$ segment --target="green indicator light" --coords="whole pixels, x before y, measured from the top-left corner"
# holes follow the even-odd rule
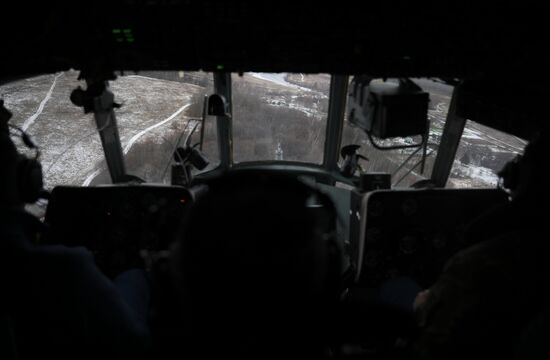
[[[132,38],[128,38],[127,41],[129,43],[133,43],[134,41],[134,39]]]
[[[125,29],[122,31],[126,34],[129,34],[133,31],[130,29]]]
[[[216,68],[218,70],[223,70],[224,68],[224,66],[222,65],[217,65]]]
[[[120,34],[121,32],[121,30],[119,29],[113,29],[112,32],[114,34]]]

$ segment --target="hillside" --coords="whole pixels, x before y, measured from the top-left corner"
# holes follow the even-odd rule
[[[322,163],[330,81],[329,75],[277,74],[247,73],[241,76],[233,74],[233,118],[234,158],[235,162],[277,160]],[[212,93],[213,83],[210,75],[198,72],[151,72],[121,76],[110,84],[116,100],[122,107],[116,111],[122,146],[126,155],[127,171],[151,182],[169,182],[169,166],[176,143],[192,129],[190,119],[200,117],[204,95]],[[73,70],[61,73],[34,77],[0,86],[0,95],[14,115],[12,122],[28,131],[40,146],[46,187],[51,188],[56,185],[91,185],[110,182],[93,116],[74,106],[69,99],[71,91],[83,83],[77,80],[78,73]],[[380,151],[373,148],[363,132],[346,124],[341,145],[359,144],[370,161],[364,165],[364,170],[394,173],[393,181],[401,186],[406,186],[426,177],[431,171],[442,132],[452,91],[451,87],[426,80],[415,80],[431,95],[429,118],[431,122],[429,154],[425,173],[420,175],[419,155],[397,172],[398,168],[414,150]],[[495,173],[526,145],[523,140],[500,133],[472,122],[468,122],[449,182],[450,187],[493,187],[497,179]],[[215,119],[207,118],[205,153],[215,165],[217,154]]]

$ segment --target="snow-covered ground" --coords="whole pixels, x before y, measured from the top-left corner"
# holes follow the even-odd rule
[[[89,185],[105,169],[103,152],[92,114],[84,114],[83,110],[73,105],[69,99],[71,91],[83,83],[77,80],[78,73],[74,71],[35,77],[7,84],[0,87],[0,96],[4,98],[6,107],[11,110],[14,116],[11,122],[26,129],[40,147],[45,184],[48,189],[58,184],[71,185]],[[188,120],[185,110],[189,105],[193,94],[201,92],[202,88],[192,85],[137,76],[124,76],[111,83],[111,89],[115,95],[115,100],[123,105],[115,111],[117,118],[121,141],[125,153],[129,153],[134,145],[151,137],[163,137],[167,127],[172,131],[182,130]]]
[[[254,77],[264,80],[272,82],[276,84],[291,88],[297,89],[299,90],[308,92],[311,91],[310,89],[303,87],[287,82],[285,78],[286,74],[287,73],[249,73]]]
[[[460,163],[462,162],[456,160],[453,169],[453,178],[469,179],[471,188],[474,183],[478,186],[496,187],[498,181],[498,177],[496,173],[492,169],[477,165]]]
[[[85,85],[77,79],[78,74],[75,70],[25,79],[0,86],[0,95],[14,115],[12,123],[22,127],[33,136],[41,151],[45,183],[49,189],[58,184],[71,185],[91,185],[108,180],[100,141],[92,114],[86,114],[69,101],[71,90]],[[116,112],[122,146],[125,154],[137,158],[144,151],[141,145],[146,143],[165,148],[157,154],[163,158],[146,160],[152,162],[163,162],[156,167],[168,167],[173,139],[184,130],[189,120],[189,112],[193,96],[205,94],[205,88],[187,83],[133,75],[120,77],[110,85],[117,101],[123,105]],[[504,134],[468,121],[448,185],[459,187],[482,186],[495,186],[497,179],[496,173],[504,163],[523,150],[526,141]],[[304,87],[309,86],[304,75],[292,78],[293,83],[286,81],[285,74],[250,73],[250,77],[244,77],[245,81],[254,82],[254,86],[264,86],[262,94],[250,94],[271,107],[297,110],[313,120],[326,116],[327,98],[326,93]],[[428,115],[431,122],[430,142],[438,143],[442,133],[451,93],[444,93],[438,88],[431,92],[432,106]],[[129,168],[128,172],[140,176],[138,168]],[[410,143],[412,139],[403,139],[402,144]],[[155,174],[155,180],[161,179],[161,175]],[[314,81],[327,81],[320,77]],[[284,149],[286,158],[289,150]],[[405,157],[411,151],[404,151]],[[322,140],[317,144],[322,147]],[[236,137],[235,144],[240,141]]]
[[[267,97],[262,97],[262,100],[272,106],[279,107],[286,107],[292,109],[298,110],[298,111],[302,112],[309,117],[312,117],[316,115],[319,116],[320,112],[318,108],[318,103],[314,103],[312,108],[308,107],[302,105],[296,101],[294,97],[290,97],[290,101],[287,96],[271,96]]]

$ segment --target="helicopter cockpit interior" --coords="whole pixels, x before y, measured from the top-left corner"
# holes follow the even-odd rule
[[[173,260],[194,211],[217,197],[237,204],[218,203],[219,209],[240,209],[239,198],[224,194],[230,188],[219,181],[242,181],[266,205],[256,210],[267,215],[255,225],[240,218],[237,225],[279,235],[286,220],[283,189],[300,192],[285,182],[267,181],[282,176],[309,188],[305,219],[313,219],[320,242],[329,239],[331,255],[337,257],[335,297],[327,345],[323,358],[412,358],[417,334],[410,291],[386,296],[387,285],[398,279],[411,279],[418,292],[433,286],[455,254],[483,242],[472,231],[486,215],[510,205],[512,197],[499,178],[502,169],[524,151],[530,139],[544,127],[546,85],[540,78],[549,61],[541,37],[544,32],[542,13],[501,4],[498,11],[489,6],[425,9],[415,6],[318,2],[263,4],[252,2],[129,0],[100,4],[93,1],[71,6],[60,2],[22,4],[1,22],[3,56],[0,74],[1,121],[9,121],[11,137],[27,166],[17,173],[26,210],[44,226],[33,245],[84,248],[92,254],[98,270],[110,280],[134,267],[146,271],[153,284],[152,347],[143,358],[165,357],[179,350],[176,319],[178,291],[173,290]],[[0,323],[5,358],[24,358],[29,355],[8,311]],[[221,235],[225,230],[203,218],[199,232]],[[228,224],[226,241],[233,242],[238,231]],[[410,310],[400,304],[410,299]],[[246,195],[246,186],[234,186]],[[219,218],[213,206],[211,219]]]

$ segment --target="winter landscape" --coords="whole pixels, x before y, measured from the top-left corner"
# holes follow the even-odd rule
[[[318,164],[322,163],[330,81],[329,75],[278,74],[246,73],[241,76],[233,74],[233,142],[235,162],[277,160],[294,161]],[[115,111],[128,173],[138,176],[149,182],[168,183],[172,154],[177,144],[185,138],[201,116],[204,96],[212,93],[212,74],[184,72],[142,72],[119,77],[109,85],[116,102],[123,105]],[[84,114],[83,110],[72,104],[69,98],[72,90],[85,84],[78,80],[78,71],[67,71],[19,80],[0,86],[0,96],[13,114],[12,123],[21,127],[31,135],[40,148],[45,184],[49,190],[57,185],[75,185],[90,186],[110,182],[93,114]],[[421,87],[430,93],[430,137],[424,174],[420,173],[420,153],[411,156],[413,150],[378,151],[372,147],[364,133],[346,123],[342,144],[361,144],[361,152],[370,159],[362,165],[365,171],[390,172],[395,186],[407,186],[421,179],[428,178],[437,152],[452,91],[451,87],[428,80],[416,80]],[[523,150],[526,141],[468,121],[449,181],[448,187],[494,187],[497,182],[496,172],[508,161]],[[216,128],[214,118],[206,118],[204,151],[214,167],[217,159]],[[400,166],[408,157],[412,157],[405,166]],[[198,139],[198,130],[192,139]]]

